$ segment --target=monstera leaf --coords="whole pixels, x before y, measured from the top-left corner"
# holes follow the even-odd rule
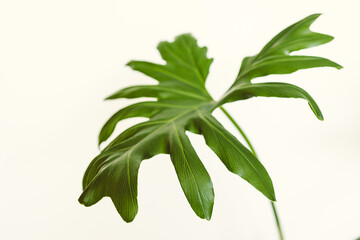
[[[229,132],[212,114],[215,109],[225,103],[257,96],[302,98],[307,100],[318,118],[323,119],[319,108],[309,94],[300,88],[293,85],[282,83],[264,83],[252,84],[251,79],[272,74],[286,74],[301,69],[326,66],[340,68],[338,64],[324,58],[303,56],[289,56],[290,52],[322,44],[331,41],[331,36],[310,32],[309,26],[319,15],[312,15],[287,28],[270,41],[258,55],[245,58],[235,82],[219,101],[215,101],[206,90],[205,85],[212,59],[208,58],[206,47],[198,47],[196,39],[189,34],[180,35],[172,42],[160,42],[158,49],[166,64],[159,64],[142,61],[130,61],[128,66],[158,81],[158,85],[147,85],[127,87],[111,95],[108,99],[151,97],[157,101],[145,101],[128,106],[118,111],[106,122],[99,135],[99,144],[108,139],[114,131],[116,125],[123,119],[137,117],[145,117],[149,120],[135,125],[124,131],[112,141],[108,145],[90,164],[85,173],[83,180],[83,192],[78,201],[86,206],[94,205],[105,196],[109,196],[123,219],[128,222],[134,219],[138,211],[137,194],[138,171],[142,161],[161,153],[169,154],[184,193],[191,207],[200,218],[210,219],[214,202],[214,192],[212,182],[209,175],[190,142],[186,131],[202,135],[209,147],[213,150],[229,171],[233,172],[248,182],[272,201],[275,201],[273,184],[267,172],[256,156]]]

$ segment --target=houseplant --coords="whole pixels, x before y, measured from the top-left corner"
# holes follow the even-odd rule
[[[210,219],[214,202],[214,193],[210,177],[191,144],[185,132],[188,131],[203,135],[207,144],[230,171],[240,176],[261,192],[270,200],[277,221],[280,238],[283,239],[281,228],[273,201],[276,200],[273,186],[270,176],[258,159],[250,142],[240,127],[222,105],[227,103],[259,96],[266,97],[299,98],[306,100],[318,119],[323,120],[322,113],[313,98],[304,90],[292,84],[275,82],[259,83],[251,83],[252,79],[273,74],[289,74],[301,69],[320,67],[334,67],[340,69],[341,65],[324,58],[311,56],[289,55],[292,52],[327,43],[334,37],[309,31],[310,26],[320,15],[315,14],[307,17],[285,29],[277,35],[256,55],[244,58],[238,74],[232,86],[216,101],[209,94],[205,85],[212,59],[208,58],[206,47],[199,47],[195,38],[189,34],[180,35],[172,42],[162,42],[157,46],[162,58],[166,61],[165,65],[141,61],[132,61],[127,64],[131,68],[155,79],[160,84],[127,87],[111,95],[107,99],[154,97],[157,101],[143,101],[126,107],[118,111],[106,122],[99,135],[99,144],[108,139],[113,132],[117,123],[126,118],[139,117],[146,117],[150,119],[135,125],[126,130],[109,143],[90,164],[85,173],[83,180],[83,192],[78,201],[88,207],[95,204],[105,196],[109,196],[123,219],[127,222],[133,221],[138,211],[137,196],[137,175],[141,161],[162,153],[169,154],[184,193],[191,207],[200,218]],[[219,107],[236,127],[247,143],[249,149],[228,131],[223,126],[211,113]]]

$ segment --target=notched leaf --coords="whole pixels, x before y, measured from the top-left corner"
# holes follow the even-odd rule
[[[157,85],[133,86],[121,89],[106,99],[151,97],[157,100],[136,103],[119,110],[104,125],[99,136],[99,144],[108,139],[119,122],[127,118],[146,117],[148,120],[130,127],[117,136],[88,166],[83,179],[83,192],[78,201],[86,206],[91,206],[106,196],[110,197],[122,218],[127,222],[132,222],[138,212],[137,193],[137,185],[138,171],[142,161],[162,153],[169,154],[183,191],[191,207],[200,218],[210,219],[214,202],[214,192],[211,178],[192,146],[185,132],[190,131],[204,136],[207,145],[214,151],[230,172],[236,174],[248,182],[271,200],[275,202],[275,195],[271,178],[264,167],[253,153],[244,146],[212,116],[213,110],[226,103],[258,96],[268,97],[299,98],[307,100],[313,111],[319,119],[322,119],[321,111],[311,96],[304,90],[294,85],[282,83],[270,83],[252,84],[251,79],[272,74],[284,74],[307,68],[327,66],[340,68],[341,66],[327,59],[308,56],[289,56],[291,52],[323,44],[332,40],[331,36],[309,31],[310,24],[320,15],[312,15],[287,28],[272,39],[257,55],[245,58],[235,83],[216,103],[205,88],[205,83],[213,59],[207,57],[207,47],[198,47],[196,39],[189,34],[180,35],[172,42],[162,41],[157,47],[166,64],[159,64],[143,61],[131,61],[126,65],[158,81]]]
[[[341,69],[342,66],[328,59],[314,56],[289,55],[290,53],[320,45],[330,42],[334,38],[331,36],[314,32],[309,29],[311,25],[321,14],[313,14],[299,21],[285,29],[278,34],[256,55],[244,58],[238,75],[234,83],[218,102],[219,106],[226,103],[258,96],[267,97],[294,98],[301,98],[307,100],[313,112],[319,120],[323,120],[323,116],[318,106],[311,96],[305,91],[297,86],[283,83],[270,83],[252,84],[251,80],[255,78],[262,77],[272,74],[289,74],[304,69],[319,67],[331,67]]]

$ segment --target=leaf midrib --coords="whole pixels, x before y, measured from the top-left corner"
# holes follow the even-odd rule
[[[274,47],[276,47],[277,42],[278,43],[292,32],[298,29],[300,23],[302,22],[296,22],[296,23],[290,26],[281,32],[276,36],[274,37],[277,39],[273,39],[274,41],[271,45],[265,46],[264,49],[263,48],[255,59],[256,61],[258,57],[262,57],[262,56],[267,54],[267,51]],[[312,32],[308,29],[307,30],[308,32]],[[282,35],[279,35],[280,34]],[[279,38],[276,38],[277,37]]]
[[[270,60],[264,59],[263,59],[255,61],[250,67],[243,72],[237,77],[237,81],[238,81],[245,76],[250,72],[255,70],[261,67],[275,63],[283,62],[296,61],[303,61],[303,59],[299,59],[302,57],[306,60],[317,60],[324,59],[319,57],[295,55],[294,56],[290,55],[276,55],[278,56],[271,57],[275,59]],[[281,59],[278,59],[278,57],[281,57]],[[261,60],[264,60],[262,63]],[[295,58],[296,57],[297,57],[299,58]]]
[[[132,187],[131,189],[130,166],[130,156],[133,150],[142,142],[146,139],[155,134],[158,130],[167,125],[171,123],[175,120],[193,111],[194,111],[200,107],[210,103],[205,103],[207,104],[202,104],[195,107],[167,121],[162,125],[155,129],[145,137],[138,142],[134,145],[128,150],[121,155],[127,154],[126,165],[128,177],[128,183],[130,191],[131,198],[133,201],[133,196],[131,191]],[[114,161],[113,163],[109,164],[106,168],[110,167],[113,164],[118,161]]]
[[[205,87],[201,87],[188,81],[182,77],[178,75],[174,74],[163,68],[163,67],[167,65],[158,65],[157,69],[170,76],[173,77],[178,80],[178,81],[190,86],[194,88],[202,91],[203,92]]]
[[[160,84],[158,85],[154,85],[158,87],[157,88],[169,91],[170,92],[178,93],[180,95],[189,96],[187,97],[203,100],[208,100],[210,99],[200,96],[202,95],[197,95],[190,92],[183,91],[175,88],[171,88],[165,87],[165,85]]]
[[[185,66],[190,70],[195,70],[195,72],[197,76],[200,81],[200,84],[204,84],[202,83],[205,82],[203,78],[199,72],[198,69],[198,67],[195,62],[193,58],[192,50],[188,51],[191,55],[191,59],[195,66],[194,68],[192,65],[191,65],[180,56],[171,48],[169,46],[168,50],[169,48],[171,53],[172,52],[175,57],[182,62],[184,66]],[[186,45],[187,50],[189,50],[188,46]]]
[[[175,124],[172,122],[173,127],[178,141],[181,149],[181,151],[187,166],[193,179],[194,180],[197,192],[198,198],[200,200],[201,204],[200,203],[204,216],[205,214],[206,216],[205,211],[203,204],[203,200],[200,194],[198,183],[191,169],[187,159],[185,155],[184,149],[182,143],[178,134],[178,131]]]
[[[315,36],[310,36],[306,35],[300,38],[295,39],[290,41],[288,41],[276,46],[274,46],[270,49],[264,54],[262,55],[262,59],[263,58],[272,54],[285,46],[290,46],[299,43],[304,42],[304,40],[311,41],[321,40],[323,37],[323,35],[317,33],[311,32],[309,33],[314,34],[318,34]],[[294,50],[290,52],[300,51],[298,50]],[[314,46],[316,46],[315,44]],[[309,48],[308,46],[307,48]],[[284,55],[286,55],[285,53]],[[259,59],[258,61],[260,61]]]
[[[206,118],[199,110],[198,112],[200,117],[209,124],[217,131],[233,146],[236,150],[237,151],[242,155],[254,170],[254,171],[261,179],[263,183],[266,187],[269,193],[271,193],[272,192],[266,183],[266,182],[262,176],[256,169],[254,166],[242,152],[242,151],[239,150],[224,134],[209,121]]]

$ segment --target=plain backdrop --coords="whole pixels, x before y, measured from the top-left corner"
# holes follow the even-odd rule
[[[178,34],[191,32],[198,40],[200,45],[209,47],[208,56],[215,58],[206,84],[210,92],[216,99],[233,83],[243,57],[255,54],[277,33],[291,24],[313,13],[324,13],[312,26],[312,30],[335,36],[335,40],[328,44],[307,50],[301,53],[329,58],[344,66],[342,70],[320,68],[300,71],[290,75],[273,75],[256,81],[282,81],[292,83],[304,88],[313,96],[323,111],[325,122],[318,121],[304,100],[259,98],[229,104],[225,106],[248,134],[274,183],[281,222],[287,240],[353,240],[360,236],[360,113],[359,42],[360,6],[357,0],[312,0],[292,1],[270,0],[237,1],[155,0],[149,1],[41,0],[3,0],[0,4],[0,195],[0,239],[9,240],[119,239],[152,240],[215,239],[278,240],[274,218],[267,199],[239,177],[227,171],[215,154],[208,149],[202,137],[190,134],[191,140],[212,178],[216,197],[211,221],[199,219],[193,212],[185,198],[168,155],[159,155],[142,163],[139,175],[139,212],[133,223],[127,224],[119,216],[109,198],[105,198],[92,207],[86,208],[77,202],[81,189],[82,176],[91,159],[98,154],[97,135],[104,122],[117,110],[134,101],[121,100],[104,102],[104,98],[118,89],[135,84],[154,83],[146,77],[125,67],[126,62],[133,59],[161,62],[156,46],[159,41],[172,40]],[[239,137],[232,124],[217,110],[215,114],[233,134]],[[118,133],[144,118],[123,121],[116,129]]]

